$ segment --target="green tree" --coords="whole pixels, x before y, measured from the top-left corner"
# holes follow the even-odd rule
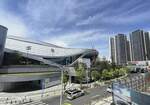
[[[85,65],[83,63],[79,63],[78,66],[78,68],[76,70],[77,78],[80,83],[80,87],[82,88],[82,82],[85,78],[86,76]]]
[[[64,71],[63,77],[64,89],[66,89],[66,86],[68,82],[69,78],[66,71],[65,73]]]
[[[113,78],[115,78],[119,77],[120,69],[116,69],[118,68],[114,69],[113,74]]]
[[[116,69],[117,67],[118,66],[114,63],[111,63],[111,67],[112,69]]]
[[[110,69],[111,67],[111,66],[108,61],[96,61],[93,65],[92,67],[96,69],[101,72],[102,70],[106,69]]]
[[[95,70],[91,72],[92,79],[95,81],[100,79],[100,73],[97,71]]]
[[[120,68],[119,72],[120,70],[119,75],[121,76],[125,75],[128,71],[128,69],[126,68]]]
[[[110,79],[111,75],[111,73],[106,69],[105,68],[102,72],[102,79],[106,80]]]

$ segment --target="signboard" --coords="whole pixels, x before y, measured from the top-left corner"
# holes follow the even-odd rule
[[[130,89],[129,89],[125,86],[118,83],[113,83],[112,87],[113,97],[114,103],[117,104],[122,105],[120,104],[127,105],[131,105],[131,98]]]
[[[131,91],[131,95],[132,105],[150,105],[150,95],[149,95],[139,92],[132,90]]]

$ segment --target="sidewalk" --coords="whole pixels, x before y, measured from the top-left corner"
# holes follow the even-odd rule
[[[53,96],[58,95],[58,91],[59,93],[61,89],[61,85],[56,85],[58,86],[55,86],[45,89],[35,91],[27,92],[16,93],[12,93],[0,92],[0,97],[16,97],[29,96],[35,96],[38,95],[36,96],[41,95],[43,94],[44,95],[48,93],[49,93],[49,96]]]
[[[31,101],[35,101],[44,99],[52,97],[59,96],[61,93],[61,85],[62,84],[58,85],[45,89],[34,91],[29,92],[13,93],[0,92],[0,105],[6,105],[7,102],[7,105],[11,104],[9,103],[14,103],[14,104],[18,103],[21,104],[25,102]],[[80,88],[80,84],[68,84],[66,88]],[[94,83],[89,83],[88,86],[90,88],[94,88],[93,85],[94,87]],[[87,84],[83,84],[82,86],[87,86]],[[98,84],[101,86],[105,84],[100,84],[102,83]]]
[[[112,97],[108,97],[108,98],[103,99],[99,101],[95,104],[93,105],[110,105],[112,102]]]
[[[14,93],[9,93],[1,92],[0,95],[0,105],[18,105],[22,104],[26,102],[30,102],[40,100],[44,99],[42,98],[47,98],[60,95],[61,85],[56,85],[58,86],[53,86],[53,87],[41,90],[34,91],[30,92]]]

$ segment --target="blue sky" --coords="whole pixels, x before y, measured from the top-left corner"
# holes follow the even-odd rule
[[[137,29],[143,29],[146,31],[150,31],[150,0],[0,0],[0,24],[5,26],[9,28],[8,35],[14,35],[23,37],[27,37],[36,40],[40,40],[66,47],[83,48],[94,48],[98,50],[101,56],[107,56],[108,58],[109,52],[109,37],[114,35],[118,33],[124,33],[128,35],[130,31],[131,32]]]

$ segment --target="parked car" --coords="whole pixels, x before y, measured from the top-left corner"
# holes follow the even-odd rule
[[[67,99],[72,100],[76,98],[84,95],[86,93],[82,90],[78,89],[69,89],[71,90],[66,90],[65,92]]]
[[[111,86],[108,86],[106,90],[107,92],[112,93],[112,89]]]
[[[136,68],[136,73],[140,72],[141,68]]]
[[[123,101],[119,100],[117,101],[117,105],[128,105],[130,104]]]
[[[141,72],[140,70],[141,73],[145,73],[149,71],[145,68],[141,68]]]

